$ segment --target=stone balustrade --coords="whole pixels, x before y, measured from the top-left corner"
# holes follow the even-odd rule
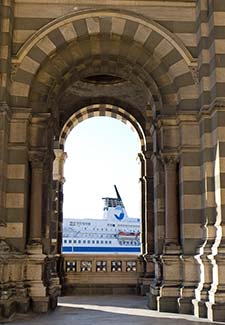
[[[84,254],[80,255],[63,255],[63,264],[64,276],[63,287],[64,293],[83,294],[95,294],[99,293],[104,294],[127,294],[131,293],[138,294],[141,283],[142,271],[142,264],[138,256],[134,255],[95,255]]]

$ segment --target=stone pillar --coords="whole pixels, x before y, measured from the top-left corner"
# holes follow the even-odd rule
[[[142,215],[141,222],[141,236],[142,254],[144,265],[144,273],[142,281],[143,282],[142,289],[142,294],[146,294],[149,290],[151,280],[154,276],[154,265],[153,261],[154,247],[154,198],[153,191],[154,193],[153,176],[153,172],[151,156],[152,152],[146,151],[139,154],[139,158],[141,163],[141,176],[140,180],[141,186],[141,193],[142,197],[141,202]]]
[[[149,298],[149,308],[157,311],[158,305],[158,298],[160,295],[160,291],[162,280],[162,264],[161,255],[163,251],[164,240],[165,226],[165,222],[164,218],[165,212],[165,198],[164,194],[165,180],[165,174],[163,166],[162,161],[157,154],[153,154],[152,158],[154,182],[154,253],[153,257],[154,267],[154,279],[155,280],[151,281]]]
[[[65,181],[64,174],[64,164],[67,157],[67,155],[64,151],[63,149],[56,148],[55,150],[54,148],[55,159],[53,163],[53,178],[55,193],[53,205],[54,206],[54,210],[55,234],[55,238],[52,239],[56,241],[57,245],[56,249],[58,254],[61,254],[62,241],[63,235],[63,215],[62,211],[63,197],[63,185]]]
[[[177,157],[174,156],[164,157],[165,175],[165,202],[166,206],[165,215],[165,250],[169,249],[171,251],[175,248],[176,253],[179,246],[179,238],[178,215],[178,184],[177,161]]]
[[[153,174],[152,151],[146,151],[145,154],[145,180],[146,194],[146,198],[145,207],[146,205],[145,214],[145,240],[146,238],[145,247],[145,253],[144,257],[146,262],[146,278],[152,279],[154,276],[154,265],[153,261],[154,247],[154,191]]]
[[[6,193],[7,169],[8,149],[7,144],[8,146],[9,130],[9,124],[11,113],[9,108],[7,104],[5,103],[0,103],[0,122],[1,120],[0,127],[0,227],[6,225]],[[0,238],[5,236],[1,236],[2,231],[0,231]]]
[[[211,117],[212,119],[211,123],[213,131],[212,142],[214,155],[213,160],[214,166],[214,183],[216,214],[216,218],[213,231],[214,242],[211,248],[211,253],[207,256],[212,266],[212,281],[210,290],[208,292],[208,300],[206,303],[208,320],[224,322],[225,320],[225,268],[225,215],[224,210],[225,202],[225,198],[224,194],[225,190],[224,167],[224,158],[223,149],[225,145],[224,133],[225,131],[225,100],[218,100],[215,104]]]
[[[40,152],[29,152],[29,159],[31,163],[31,184],[30,207],[30,218],[29,241],[29,245],[28,249],[30,253],[34,252],[35,253],[41,253],[42,251],[42,187],[43,177],[44,153]]]
[[[158,303],[157,307],[158,311],[171,312],[179,312],[178,300],[180,296],[181,276],[181,269],[179,237],[178,210],[178,195],[177,186],[178,186],[177,157],[175,154],[170,156],[163,156],[163,159],[165,171],[165,240],[163,253],[161,257],[163,278],[160,290],[160,297],[158,297]]]
[[[143,153],[139,153],[138,155],[140,166],[141,174],[139,179],[141,194],[141,252],[142,256],[146,253],[145,248],[146,250],[145,244],[146,240],[145,221],[145,210],[146,204],[145,206],[146,200],[146,194],[145,177],[144,179],[145,171],[145,162]]]

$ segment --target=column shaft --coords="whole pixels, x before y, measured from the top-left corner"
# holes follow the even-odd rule
[[[174,244],[178,244],[179,240],[178,214],[178,194],[177,185],[178,187],[177,180],[177,165],[176,161],[170,160],[165,162],[165,196],[166,200],[165,223],[165,244],[167,245],[172,243]]]
[[[43,182],[43,176],[44,156],[44,152],[37,152],[31,151],[33,152],[29,152],[29,157],[31,164],[31,184],[30,207],[30,213],[29,236],[29,242],[31,245],[37,243],[41,243],[42,237],[42,198],[43,190],[42,186]]]
[[[31,191],[31,209],[30,230],[30,240],[33,241],[41,241],[42,221],[42,180],[43,172],[42,168],[34,168],[33,166],[32,170]]]

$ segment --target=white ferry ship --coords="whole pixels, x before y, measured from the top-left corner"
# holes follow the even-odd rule
[[[128,254],[136,254],[140,253],[140,218],[129,218],[119,193],[116,186],[114,185],[117,196],[117,198],[113,198],[107,197],[103,198],[104,202],[103,217],[102,219],[64,219],[63,224],[63,239],[62,252],[67,254],[68,253],[110,253],[115,254],[119,253]]]

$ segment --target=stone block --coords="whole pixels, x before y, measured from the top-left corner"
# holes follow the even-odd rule
[[[44,313],[48,311],[49,309],[49,297],[32,297],[32,299],[31,306],[33,311],[37,313]]]
[[[177,297],[173,297],[166,296],[162,297],[157,297],[157,310],[161,312],[163,312],[178,313],[179,311],[178,299]]]
[[[153,293],[149,293],[148,295],[147,293],[148,299],[148,305],[149,309],[153,310],[157,310],[157,296],[152,294]]]
[[[225,303],[221,303],[213,304],[210,302],[206,302],[206,304],[208,312],[208,319],[212,321],[223,322],[225,322]]]
[[[7,173],[7,178],[10,179],[24,179],[25,177],[25,165],[23,164],[17,164],[19,165],[14,164],[10,164],[9,166],[8,164]]]
[[[192,303],[192,298],[185,297],[183,298],[178,299],[179,305],[179,313],[182,314],[186,314],[193,315],[194,313],[194,307]]]
[[[2,315],[4,318],[8,318],[12,316],[14,313],[15,315],[16,309],[16,301],[14,299],[10,299],[6,301],[4,301],[2,308]]]
[[[17,306],[17,312],[19,313],[23,313],[23,314],[27,313],[30,307],[30,298],[28,297],[23,299],[19,298],[18,297]]]

